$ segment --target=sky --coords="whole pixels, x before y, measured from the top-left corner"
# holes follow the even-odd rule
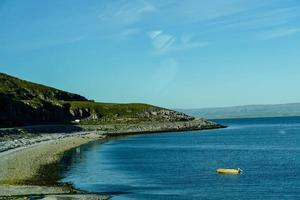
[[[197,108],[257,104],[268,104],[300,102],[300,40],[300,0],[184,0],[91,0],[87,1],[77,0],[0,0],[0,71],[24,79],[48,85],[83,95],[90,99],[103,102],[142,102],[170,108]]]

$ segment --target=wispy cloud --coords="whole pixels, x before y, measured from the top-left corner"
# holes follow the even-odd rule
[[[142,20],[144,16],[150,13],[155,12],[158,10],[155,6],[148,2],[143,0],[133,0],[131,1],[122,1],[118,3],[112,2],[108,2],[105,6],[100,9],[100,13],[98,16],[98,20],[99,18],[100,22],[110,26],[123,27],[136,23],[141,20]]]
[[[292,23],[299,20],[300,14],[300,6],[290,1],[284,4],[280,3],[276,0],[263,1],[259,0],[228,0],[224,1],[196,0],[179,1],[169,0],[162,1],[154,0],[137,0],[127,1],[109,1],[100,11],[99,18],[101,23],[104,23],[105,30],[117,31],[124,36],[130,37],[135,35],[133,30],[139,29],[140,32],[148,32],[152,29],[155,30],[158,26],[160,30],[151,32],[154,36],[150,36],[152,45],[155,49],[164,52],[177,51],[209,45],[205,42],[190,41],[185,43],[180,40],[180,36],[174,36],[182,34],[177,30],[189,29],[186,31],[195,34],[203,34],[207,33],[218,34],[222,31],[230,32],[231,31],[244,31],[250,34],[254,37],[260,32],[266,31],[271,28],[290,27]],[[171,34],[167,32],[175,32],[175,34]],[[163,32],[161,30],[167,30],[169,31]],[[127,29],[133,29],[130,31]]]
[[[226,18],[224,19],[218,19],[214,21],[213,21],[209,24],[224,29],[242,29],[244,30],[259,29],[268,27],[279,26],[287,24],[292,20],[295,19],[300,16],[300,6],[296,7],[292,7],[280,8],[276,8],[265,11],[266,10],[254,10],[243,13],[239,13],[238,16]]]
[[[228,16],[250,9],[254,6],[258,6],[254,3],[250,3],[246,0],[230,0],[222,1],[200,0],[189,0],[185,1],[171,1],[167,4],[161,5],[157,7],[161,7],[167,17],[161,18],[161,21],[164,22],[169,21],[170,18],[173,19],[171,23],[175,23],[180,25],[200,22],[217,19],[218,18],[222,18]],[[258,0],[252,0],[256,2]]]
[[[176,40],[176,37],[170,34],[166,34],[159,30],[160,31],[154,31],[149,33],[149,34],[151,41],[152,45],[155,49],[160,51],[164,51],[171,47]]]
[[[300,13],[300,5],[287,5],[279,7],[272,6],[272,1],[270,1],[270,4],[266,4],[261,6],[254,9],[250,9],[243,12],[238,13],[232,16],[225,17],[221,19],[217,18],[208,22],[207,25],[211,32],[216,31],[224,31],[228,32],[237,31],[244,33],[240,36],[246,36],[247,35],[251,37],[260,40],[268,40],[275,39],[288,36],[293,35],[299,32],[299,28],[290,28],[295,26],[295,22],[299,21]]]
[[[264,31],[258,33],[257,35],[258,39],[263,40],[269,40],[283,37],[288,36],[294,35],[295,34],[300,33],[300,28],[282,28],[284,27],[280,28]]]
[[[161,30],[157,30],[148,33],[149,36],[151,41],[151,45],[152,45],[156,52],[163,54],[172,52],[177,51],[185,50],[195,48],[207,46],[209,44],[206,42],[201,42],[193,41],[191,36],[189,35],[182,35],[181,37],[177,37],[171,34],[165,33]]]
[[[155,12],[159,10],[155,7],[155,6],[148,2],[144,0],[141,0],[142,4],[136,11],[136,14],[142,14],[150,12]]]

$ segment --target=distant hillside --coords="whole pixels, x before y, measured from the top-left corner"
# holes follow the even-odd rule
[[[63,91],[50,87],[26,81],[10,76],[6,74],[0,73],[0,127],[53,123],[69,123],[78,118],[82,124],[88,124],[119,123],[136,123],[142,121],[161,121],[165,122],[180,121],[187,121],[195,119],[182,113],[146,104],[125,104],[99,103],[87,100],[85,97],[75,94]]]
[[[293,116],[300,116],[300,103],[292,103],[290,104],[265,105],[252,105],[244,106],[226,107],[214,108],[192,109],[178,109],[179,111],[184,112],[192,116],[197,117],[204,117],[210,119],[234,118],[243,118],[266,117],[270,117]]]

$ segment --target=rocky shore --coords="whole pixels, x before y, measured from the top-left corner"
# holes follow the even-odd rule
[[[129,134],[147,133],[168,132],[188,131],[199,130],[212,129],[221,128],[225,128],[225,126],[203,119],[194,119],[196,120],[186,121],[173,122],[155,123],[152,122],[135,124],[121,125],[109,125],[103,126],[103,130],[105,130],[106,134],[110,136]]]
[[[80,125],[76,126],[66,125],[56,125],[34,126],[15,128],[0,129],[0,153],[8,150],[17,148],[24,147],[48,141],[59,140],[70,137],[83,137],[93,132],[97,132],[98,135],[107,136],[114,136],[135,134],[142,133],[169,132],[199,130],[220,128],[224,128],[224,126],[204,119],[196,119],[191,121],[171,122],[148,122],[133,124],[115,124],[93,125]]]
[[[33,128],[4,129],[0,129],[0,195],[0,199],[17,199],[21,197],[23,199],[84,199],[107,199],[109,196],[93,195],[87,195],[68,186],[59,186],[57,183],[58,178],[56,164],[62,157],[65,152],[71,149],[92,141],[99,140],[103,140],[112,137],[122,135],[145,133],[179,131],[198,130],[218,128],[223,128],[224,126],[202,119],[178,122],[157,122],[133,124],[121,124],[91,125],[79,126],[74,129],[62,126],[60,131],[57,126]],[[64,130],[76,130],[80,128],[80,132],[67,131],[64,134]],[[49,129],[49,133],[45,133],[45,129]],[[54,128],[56,132],[51,131],[51,128]],[[72,198],[67,195],[73,194]],[[39,129],[44,133],[39,133]]]

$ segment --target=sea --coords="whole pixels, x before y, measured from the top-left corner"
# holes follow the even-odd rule
[[[142,134],[116,138],[103,142],[94,142],[72,150],[66,154],[59,166],[61,178],[60,182],[72,184],[76,188],[92,193],[107,194],[111,195],[113,200],[150,199],[173,199],[177,200],[186,199],[228,199],[233,200],[237,199],[252,200],[283,200],[300,199],[300,117],[280,117],[274,118],[235,119],[215,120],[229,128],[211,130],[168,133]],[[217,168],[241,168],[243,173],[236,175],[221,175],[216,173]]]

